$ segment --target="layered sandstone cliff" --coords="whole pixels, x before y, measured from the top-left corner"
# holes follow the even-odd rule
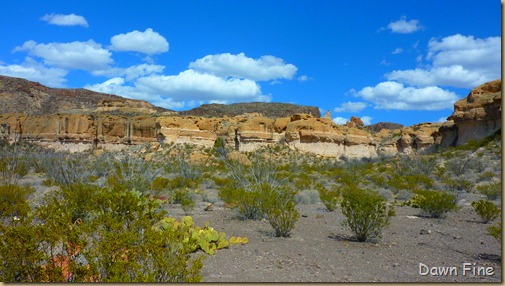
[[[296,151],[337,158],[371,158],[383,155],[394,155],[398,153],[410,153],[428,149],[437,145],[447,146],[463,144],[471,139],[480,139],[501,128],[501,81],[493,81],[478,87],[471,92],[468,97],[455,103],[455,110],[449,121],[442,123],[422,123],[409,127],[387,124],[386,128],[377,128],[378,132],[365,127],[361,119],[354,117],[344,125],[338,125],[329,118],[322,118],[315,114],[297,113],[279,117],[270,117],[258,112],[244,113],[234,116],[223,115],[219,117],[197,116],[182,116],[174,112],[159,112],[147,102],[109,98],[102,98],[81,113],[70,111],[53,114],[40,114],[6,113],[0,114],[0,138],[11,141],[28,140],[49,145],[72,146],[79,143],[79,150],[109,146],[126,146],[130,144],[155,143],[159,144],[176,143],[186,143],[212,147],[219,137],[227,146],[239,152],[253,151],[264,146],[283,144]],[[43,88],[37,85],[34,89]]]
[[[481,139],[494,133],[502,127],[501,112],[501,102],[502,98],[501,91],[501,80],[495,80],[479,86],[472,90],[467,97],[457,101],[454,105],[454,113],[447,119],[455,124],[450,126],[450,122],[446,127],[446,134],[447,139],[451,138],[452,140],[447,140],[443,143],[457,146],[465,143],[472,139]]]

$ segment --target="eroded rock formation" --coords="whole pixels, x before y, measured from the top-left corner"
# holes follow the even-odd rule
[[[58,144],[68,146],[79,144],[78,150],[94,148],[100,149],[106,146],[125,146],[131,144],[154,143],[158,146],[168,143],[186,143],[212,147],[219,137],[229,147],[235,150],[234,156],[239,158],[238,152],[253,151],[266,145],[285,144],[292,150],[337,158],[371,158],[383,155],[393,155],[399,152],[408,153],[424,150],[436,145],[449,146],[462,144],[471,139],[479,139],[491,134],[501,128],[501,80],[485,83],[473,90],[468,97],[455,103],[455,110],[446,123],[423,123],[408,127],[390,124],[374,129],[366,128],[360,118],[354,117],[344,125],[336,125],[329,116],[321,118],[318,114],[297,113],[280,117],[270,117],[258,112],[244,113],[234,116],[207,117],[203,116],[182,116],[174,112],[160,113],[147,102],[122,99],[118,101],[113,98],[102,98],[97,102],[93,111],[87,110],[81,114],[73,112],[61,112],[54,114],[29,115],[20,113],[10,113],[0,114],[0,136],[5,140],[14,141],[23,139],[54,146]],[[33,89],[44,89],[36,84]]]

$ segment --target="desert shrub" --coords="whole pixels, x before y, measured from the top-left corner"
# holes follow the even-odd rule
[[[479,175],[479,181],[487,181],[492,180],[492,178],[496,176],[495,173],[494,173],[490,171],[486,171],[480,174]]]
[[[302,205],[314,204],[318,202],[319,200],[319,194],[317,190],[311,189],[306,189],[302,191],[297,193],[294,198],[296,204],[304,204]]]
[[[231,185],[227,185],[220,188],[218,192],[219,197],[226,203],[230,205],[235,205],[237,208],[241,217],[245,219],[251,219],[255,220],[263,217],[263,215],[260,204],[261,204],[261,198],[260,189],[258,185],[251,186],[247,189],[243,188],[235,188]]]
[[[399,190],[393,196],[394,199],[401,201],[407,201],[411,199],[414,195],[412,191],[403,189]]]
[[[116,154],[115,158],[110,158],[109,167],[111,171],[107,179],[107,183],[109,186],[118,185],[124,185],[127,189],[145,192],[149,189],[153,181],[163,169],[159,168],[156,168],[153,161],[148,161],[138,156],[129,155],[127,152]]]
[[[266,216],[268,221],[275,231],[275,237],[289,237],[291,232],[294,227],[296,222],[299,218],[299,214],[295,207],[294,197],[296,192],[291,189],[284,187],[273,187],[269,184],[263,183],[261,186],[260,197],[261,195],[261,210]]]
[[[24,152],[26,151],[26,147],[24,148],[19,144],[3,144],[0,147],[0,184],[5,185],[13,185],[17,184],[19,180],[27,174],[29,170],[29,166],[25,157]]]
[[[97,169],[94,167],[95,163],[92,159],[85,154],[51,153],[47,152],[41,162],[42,168],[46,174],[48,181],[55,185],[66,186],[87,182],[90,177],[97,175]]]
[[[376,191],[378,195],[379,195],[388,201],[395,199],[391,191],[387,189],[381,188],[377,188]]]
[[[44,270],[42,266],[45,261],[45,255],[41,248],[42,239],[41,227],[36,225],[32,225],[32,220],[28,218],[5,225],[0,223],[0,280],[4,282],[40,282],[44,277]]]
[[[353,232],[356,236],[357,240],[361,242],[375,242],[380,239],[384,228],[389,225],[389,218],[395,214],[393,205],[388,205],[385,199],[372,190],[351,187],[345,189],[342,194],[343,198],[341,202],[342,213],[346,216],[344,224],[350,227]]]
[[[442,178],[441,182],[445,188],[447,190],[456,197],[457,201],[463,198],[464,193],[469,191],[470,190],[472,185],[469,181],[465,179],[459,178],[454,179],[446,176]]]
[[[468,158],[455,157],[448,161],[446,165],[447,170],[454,174],[456,176],[460,176],[470,169],[471,163],[470,159]]]
[[[501,182],[493,182],[493,183],[477,186],[476,188],[478,192],[486,196],[488,200],[495,200],[499,198],[501,198],[502,192],[501,186]]]
[[[435,157],[419,156],[408,156],[407,155],[399,157],[397,165],[398,170],[404,175],[408,174],[413,175],[423,175],[427,176],[432,173],[436,166],[436,161]]]
[[[182,179],[188,188],[193,188],[197,187],[202,180],[206,169],[205,164],[193,163],[189,161],[189,156],[183,151],[179,155],[174,157],[170,159],[166,167],[166,172],[171,173],[175,173],[177,177],[183,178]]]
[[[247,165],[241,163],[237,161],[229,160],[224,160],[223,163],[226,168],[228,176],[228,180],[223,180],[218,192],[219,195],[224,202],[230,205],[236,205],[240,215],[246,219],[257,219],[262,218],[264,214],[261,207],[262,201],[261,191],[264,183],[275,189],[283,187],[289,183],[290,177],[285,175],[281,174],[279,166],[270,158],[266,158],[262,154],[256,153],[250,158],[251,164]]]
[[[497,226],[491,226],[487,228],[488,233],[493,236],[493,237],[501,242],[502,240],[502,222],[499,222]]]
[[[30,207],[28,202],[27,197],[35,191],[32,187],[28,186],[8,185],[0,185],[0,219],[3,219],[15,217],[25,217],[28,213],[30,211]]]
[[[388,182],[389,188],[394,190],[409,189],[413,190],[423,188],[431,188],[434,184],[433,180],[429,177],[423,174],[415,174],[401,175],[398,173],[394,173],[391,177]]]
[[[150,199],[139,192],[127,189],[125,185],[116,184],[112,187],[96,188],[90,199],[91,208],[86,216],[74,221],[74,203],[78,198],[61,199],[67,196],[57,191],[46,196],[44,205],[37,210],[37,218],[43,223],[44,229],[41,239],[45,246],[47,271],[51,271],[47,281],[60,281],[133,282],[137,281],[150,282],[195,282],[201,280],[200,271],[202,264],[202,257],[191,258],[190,254],[192,250],[189,244],[183,240],[184,234],[175,230],[157,230],[152,227],[167,213],[161,209],[158,201]],[[54,261],[66,261],[66,266],[54,265]],[[86,185],[81,189],[88,189]]]
[[[335,184],[331,189],[327,189],[323,184],[317,184],[316,187],[319,194],[320,199],[326,207],[328,211],[335,211],[337,208],[338,202],[340,198],[340,191],[339,191],[337,186]]]
[[[494,220],[500,216],[501,212],[501,210],[493,203],[489,201],[483,200],[478,200],[480,201],[475,201],[471,203],[472,206],[476,212],[480,217],[483,223],[487,223]]]
[[[422,210],[425,215],[432,218],[441,218],[447,213],[458,209],[456,196],[443,191],[423,190],[418,190],[413,192],[416,194],[413,199]]]

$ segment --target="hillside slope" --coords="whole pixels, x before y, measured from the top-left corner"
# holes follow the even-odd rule
[[[111,109],[111,105],[151,109],[155,112],[163,112],[168,110],[154,106],[144,101],[127,99],[119,96],[91,91],[86,89],[69,89],[49,88],[37,82],[33,82],[25,79],[9,77],[0,75],[0,114],[9,113],[22,113],[26,115],[45,115],[59,113],[85,113],[94,112],[100,105],[105,103],[105,109]]]

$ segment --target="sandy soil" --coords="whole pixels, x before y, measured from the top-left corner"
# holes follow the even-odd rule
[[[338,208],[335,212],[327,212],[323,204],[301,205],[297,206],[301,216],[290,238],[278,238],[272,236],[272,229],[266,221],[239,220],[236,211],[215,206],[213,211],[204,211],[205,203],[199,203],[191,214],[198,225],[203,225],[205,221],[209,221],[210,225],[219,231],[224,231],[229,236],[245,236],[249,238],[249,243],[245,245],[233,245],[228,249],[219,250],[212,256],[207,255],[202,273],[204,282],[455,282],[500,282],[502,278],[501,257],[502,245],[485,230],[491,224],[482,224],[469,203],[471,200],[480,199],[477,195],[470,195],[466,201],[461,201],[462,209],[454,213],[449,213],[445,219],[434,219],[419,217],[420,210],[409,207],[397,207],[397,215],[391,219],[390,226],[383,231],[383,239],[377,244],[356,242],[353,238],[352,232],[341,224],[345,218]],[[433,276],[420,274],[420,262],[431,268],[447,267],[452,275]],[[493,275],[473,275],[471,268],[474,264],[479,267],[491,267]],[[180,218],[184,215],[179,207],[169,206],[170,215]],[[470,270],[463,272],[463,263],[469,263]],[[422,266],[421,272],[427,271]]]

